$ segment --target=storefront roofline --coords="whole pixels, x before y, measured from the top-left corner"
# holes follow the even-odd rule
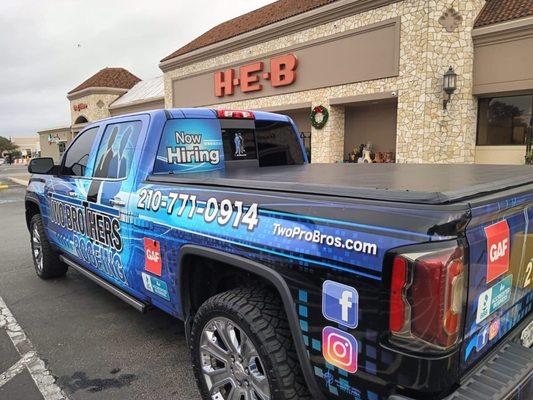
[[[144,104],[147,104],[157,102],[164,100],[164,96],[156,96],[158,97],[154,97],[132,101],[127,103],[117,104],[111,104],[108,109],[114,109],[127,108],[133,106]]]
[[[382,92],[366,94],[351,96],[332,98],[328,101],[330,105],[339,105],[356,104],[375,101],[387,100],[391,100],[396,99],[398,95],[396,91],[389,91],[387,92]]]
[[[87,88],[79,91],[68,94],[67,97],[68,100],[73,100],[90,95],[95,94],[114,94],[121,95],[127,92],[129,89],[114,88],[104,87],[90,87],[92,88]]]
[[[312,104],[311,102],[303,102],[299,103],[287,104],[282,105],[269,107],[260,108],[256,109],[259,111],[274,112],[279,112],[283,111],[283,112],[300,110],[309,109],[311,108]]]
[[[514,20],[477,28],[473,29],[472,34],[473,39],[476,46],[480,46],[486,44],[491,44],[499,41],[503,41],[515,39],[533,35],[533,16],[523,18]]]
[[[473,29],[472,34],[474,45],[474,77],[473,94],[482,97],[528,94],[533,93],[533,74],[530,67],[533,57],[528,50],[533,42],[533,16],[523,18]]]
[[[70,126],[66,126],[64,127],[59,127],[42,130],[37,132],[38,135],[42,135],[51,133],[64,132],[70,132],[71,128]]]
[[[329,4],[266,26],[198,49],[162,62],[159,65],[160,69],[165,72],[221,55],[260,43],[307,29],[333,21],[338,20],[344,17],[361,13],[373,9],[383,7],[390,4],[399,2],[404,0],[340,0],[340,1]]]

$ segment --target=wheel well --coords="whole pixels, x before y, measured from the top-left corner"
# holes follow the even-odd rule
[[[281,275],[272,268],[257,262],[229,253],[194,245],[183,245],[180,250],[180,274],[179,279],[183,316],[185,323],[185,333],[188,343],[190,343],[190,329],[195,312],[206,299],[218,293],[226,291],[239,286],[256,287],[260,286],[269,288],[281,298],[297,353],[307,385],[317,400],[325,399],[317,383],[308,355],[289,287]]]
[[[25,205],[25,209],[27,228],[28,226],[29,229],[31,220],[35,214],[40,214],[40,210],[39,205],[32,201],[26,200]]]
[[[183,310],[185,315],[194,314],[207,299],[217,294],[239,287],[244,287],[257,286],[270,288],[277,293],[274,287],[267,279],[224,262],[203,256],[190,254],[184,256],[181,261],[181,267],[183,272],[181,285],[182,289]]]

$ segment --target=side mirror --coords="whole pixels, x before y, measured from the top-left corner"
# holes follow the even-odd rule
[[[52,158],[47,157],[45,158],[36,158],[31,160],[28,166],[29,173],[34,174],[50,174],[54,173],[57,168],[56,167]]]

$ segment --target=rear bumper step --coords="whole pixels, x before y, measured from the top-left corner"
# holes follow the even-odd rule
[[[521,396],[519,398],[527,399],[529,395],[533,394],[533,349],[524,347],[518,343],[509,341],[502,346],[498,351],[490,356],[488,360],[453,393],[445,399],[448,400],[491,400],[510,399],[516,396]]]
[[[526,348],[519,343],[520,332],[533,320],[530,316],[512,331],[510,336],[501,343],[498,348],[478,365],[455,391],[442,400],[525,400],[533,399],[533,348]],[[412,398],[399,395],[392,395],[387,400],[413,400]]]
[[[108,291],[116,296],[142,313],[145,313],[148,309],[149,305],[145,303],[138,300],[131,295],[119,288],[106,281],[102,278],[96,274],[73,261],[62,255],[59,256],[61,261],[79,272],[90,279],[97,284]]]

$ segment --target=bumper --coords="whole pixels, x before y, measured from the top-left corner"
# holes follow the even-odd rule
[[[515,331],[497,350],[489,355],[462,383],[453,393],[448,396],[443,400],[520,400],[533,399],[533,348],[524,348],[520,342],[520,334],[527,323],[522,323]],[[412,400],[402,396],[393,395],[387,400]]]

